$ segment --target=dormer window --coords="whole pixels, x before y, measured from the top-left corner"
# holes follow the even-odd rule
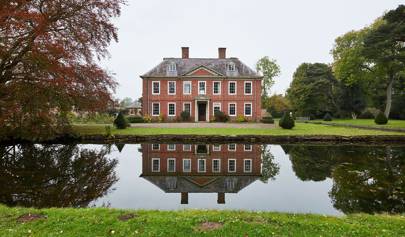
[[[170,76],[177,76],[176,62],[175,64],[175,62],[170,62],[167,67],[167,75]]]
[[[236,71],[236,68],[235,63],[231,62],[227,64],[227,71],[232,72]]]

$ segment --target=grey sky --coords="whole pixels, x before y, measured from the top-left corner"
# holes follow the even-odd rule
[[[277,79],[272,92],[284,93],[292,79],[292,75],[298,65],[304,62],[331,62],[332,58],[329,52],[333,47],[334,39],[348,31],[361,28],[371,23],[386,11],[395,8],[400,4],[405,4],[405,0],[282,0],[132,0],[128,0],[128,5],[123,7],[122,15],[116,22],[119,29],[119,43],[113,43],[110,47],[111,58],[101,63],[109,70],[114,72],[120,85],[115,93],[118,98],[129,97],[136,99],[142,95],[140,75],[145,73],[161,61],[162,57],[181,57],[180,46],[190,46],[190,57],[217,57],[217,47],[227,47],[227,56],[237,57],[253,68],[259,58],[266,55],[277,60],[282,69],[282,75]]]

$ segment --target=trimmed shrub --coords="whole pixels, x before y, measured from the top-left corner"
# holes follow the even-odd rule
[[[153,122],[152,121],[152,117],[148,115],[145,115],[143,118],[144,122],[149,123]]]
[[[323,119],[325,121],[332,121],[332,116],[328,113],[326,113]]]
[[[283,128],[284,129],[291,129],[295,126],[295,122],[293,118],[292,118],[288,112],[286,112],[282,117],[279,122],[279,126]]]
[[[229,120],[229,116],[224,113],[225,112],[220,111],[216,111],[214,114],[215,120],[217,122],[227,122]]]
[[[128,122],[122,113],[123,112],[120,112],[117,117],[114,121],[114,125],[115,125],[117,129],[124,129],[128,127]]]
[[[261,120],[262,123],[269,124],[274,124],[274,120],[273,117],[269,116],[265,116],[267,117],[263,117]]]
[[[242,115],[238,115],[236,119],[236,122],[240,122],[240,123],[244,122],[248,122],[248,120]]]
[[[127,119],[128,122],[131,123],[142,123],[146,122],[143,120],[145,119],[139,116],[128,116]]]
[[[187,111],[182,111],[180,115],[181,119],[181,121],[186,122],[186,121],[190,121],[190,113]]]
[[[375,118],[375,120],[374,120],[376,124],[380,125],[384,125],[388,123],[388,120],[384,113],[380,111]]]

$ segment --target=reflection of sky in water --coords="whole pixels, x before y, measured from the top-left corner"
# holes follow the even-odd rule
[[[306,213],[315,213],[333,215],[339,215],[342,213],[334,209],[328,194],[332,186],[332,180],[328,178],[324,181],[318,182],[308,181],[304,182],[298,179],[292,169],[291,162],[279,145],[271,145],[270,150],[275,158],[275,162],[279,164],[281,170],[274,181],[270,180],[266,184],[258,180],[248,186],[236,194],[226,194],[226,204],[217,204],[217,194],[189,193],[189,204],[185,205],[180,204],[180,193],[166,193],[156,186],[143,178],[139,177],[142,172],[142,155],[138,150],[141,145],[136,145],[126,144],[122,152],[118,152],[114,145],[112,153],[108,156],[118,159],[119,162],[116,170],[119,181],[113,187],[113,191],[95,202],[96,206],[108,203],[111,207],[118,208],[145,209],[160,209],[164,210],[171,209],[200,208],[207,209],[239,209],[272,211]],[[85,145],[92,148],[99,147],[93,145]]]

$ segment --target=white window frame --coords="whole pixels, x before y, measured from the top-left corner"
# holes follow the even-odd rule
[[[156,144],[152,144],[152,150],[156,150],[160,150],[160,144],[158,144],[154,143]],[[154,149],[153,145],[154,147],[154,145],[158,145],[158,148],[156,149]]]
[[[168,95],[176,95],[177,89],[177,87],[176,89],[177,85],[176,81],[168,81],[167,86],[167,91]],[[170,93],[170,83],[174,83],[174,93]]]
[[[228,84],[228,95],[237,95],[237,81],[229,81]],[[231,83],[235,83],[235,93],[231,93],[230,91],[231,87],[230,88]]]
[[[233,117],[237,116],[237,103],[235,102],[230,102],[232,103],[228,103],[228,115]],[[231,104],[234,104],[235,106],[235,114],[231,115],[230,110]]]
[[[243,167],[244,173],[252,173],[252,166],[253,162],[252,159],[244,159],[243,162]],[[246,167],[245,162],[248,161],[250,162],[250,170],[246,170]]]
[[[235,72],[236,70],[236,66],[234,62],[231,62],[227,64],[227,71],[231,72]]]
[[[177,70],[176,63],[172,62],[168,64],[168,66],[167,70],[170,72],[176,72]]]
[[[213,82],[212,86],[213,84],[212,91],[213,95],[221,95],[221,83],[222,85],[221,81],[213,81]],[[214,87],[215,89],[215,83],[219,83],[218,93],[215,93]]]
[[[236,159],[228,159],[228,172],[231,173],[235,173],[237,169],[237,163]],[[232,171],[230,169],[230,162],[233,161],[234,161],[234,165],[235,169]]]
[[[215,145],[215,144],[211,147],[213,147],[213,151],[221,151],[221,145]],[[218,148],[219,149],[216,148],[217,146]]]
[[[207,85],[206,81],[198,81],[198,95],[206,95],[207,89]],[[200,83],[204,83],[205,87],[204,85],[204,94],[201,94],[200,91]]]
[[[220,173],[221,171],[221,159],[212,159],[212,172],[215,173]],[[218,161],[218,170],[216,170],[218,171],[214,170],[214,161]]]
[[[183,159],[183,165],[182,169],[183,167],[183,172],[187,173],[191,172],[192,168],[192,160],[190,159]],[[189,170],[186,170],[185,167],[185,161],[189,161],[190,165]]]
[[[215,114],[215,107],[219,106],[217,107],[219,107],[219,111],[222,111],[222,106],[221,102],[214,102],[212,108],[212,112],[214,116]]]
[[[253,114],[253,106],[251,102],[248,102],[244,103],[244,116],[249,116],[250,118]],[[250,115],[247,115],[246,112],[246,105],[250,105]]]
[[[176,151],[176,144],[167,144],[167,151]],[[170,145],[173,145],[173,149],[170,148]]]
[[[198,159],[197,162],[198,162],[197,165],[197,172],[200,173],[205,173],[206,171],[206,159]],[[204,161],[204,170],[202,171],[200,171],[200,161]]]
[[[190,102],[183,102],[183,110],[181,111],[185,111],[185,105],[188,104],[190,105],[190,111],[189,112],[191,117],[192,107],[192,103]]]
[[[183,84],[183,95],[191,95],[192,93],[192,82],[190,81],[184,81]],[[190,84],[190,92],[188,93],[185,92],[185,86],[186,84]]]
[[[252,144],[244,144],[244,151],[252,151],[253,147]],[[246,145],[249,145],[250,147],[250,149],[246,149]]]
[[[192,145],[190,144],[183,144],[183,151],[192,151]],[[189,146],[189,149],[186,149],[186,146]]]
[[[171,172],[176,172],[176,158],[168,158],[167,161],[167,172],[173,173]],[[170,168],[169,163],[170,161],[174,161],[174,169],[173,170],[169,170],[169,166]]]
[[[152,158],[152,162],[151,165],[152,163],[151,168],[152,172],[160,172],[160,158]],[[158,162],[158,170],[154,170],[154,161],[157,160]]]
[[[244,84],[244,94],[247,95],[252,95],[253,93],[253,82],[251,81],[245,81]],[[251,93],[246,93],[246,84],[250,84],[250,89],[251,87],[250,92]]]
[[[237,144],[233,143],[229,144],[228,145],[228,151],[236,151],[237,149]],[[235,149],[230,149],[230,145],[235,145]]]
[[[168,114],[167,116],[171,117],[175,117],[176,115],[176,103],[174,102],[168,102],[167,107],[167,114]],[[174,114],[170,114],[170,105],[174,105]]]
[[[161,109],[160,102],[152,102],[151,106],[152,104],[152,116],[159,116],[160,114]],[[159,106],[159,110],[158,114],[154,114],[154,107],[153,109],[154,105],[154,104],[158,104]]]
[[[161,88],[161,84],[160,81],[152,81],[152,95],[160,95]],[[154,92],[154,83],[158,83],[159,87],[159,92],[157,93]]]

